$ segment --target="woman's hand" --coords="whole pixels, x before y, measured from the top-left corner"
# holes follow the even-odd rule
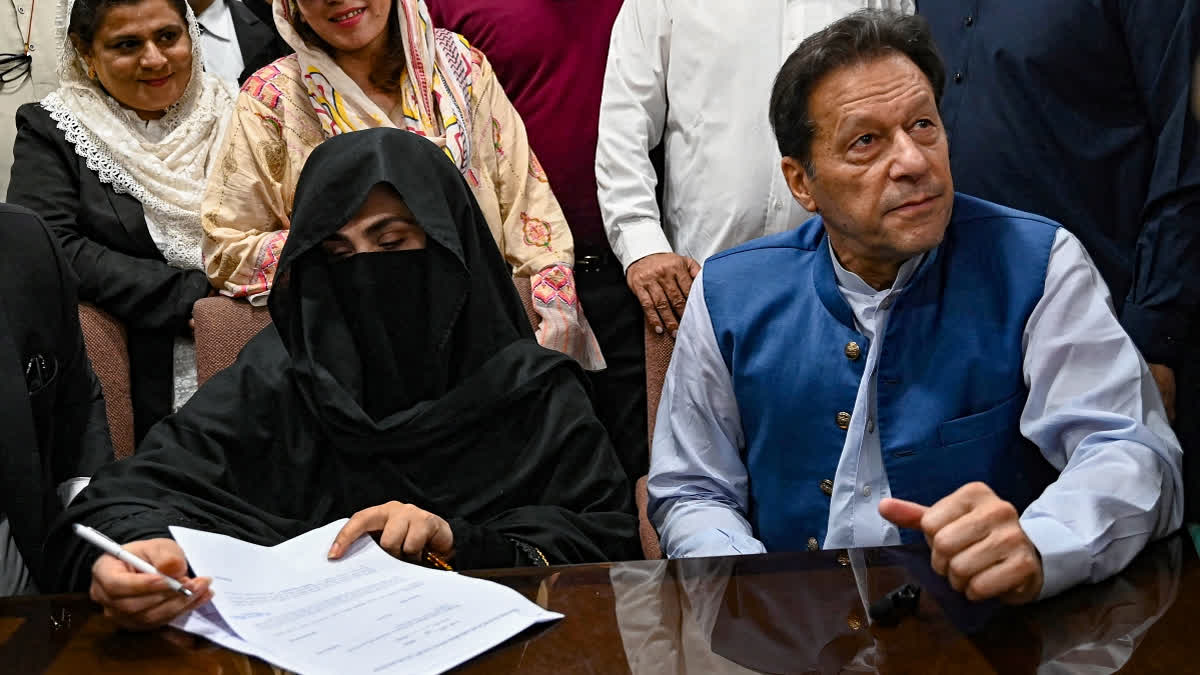
[[[382,548],[396,558],[418,560],[424,550],[428,550],[445,559],[452,557],[454,552],[453,534],[448,523],[438,516],[410,504],[393,501],[357,512],[338,533],[328,553],[329,559],[338,559],[363,533],[382,532],[379,542]]]
[[[193,595],[189,597],[171,589],[160,575],[139,572],[112,555],[101,555],[93,565],[90,598],[104,607],[104,615],[122,627],[131,630],[149,630],[166,624],[182,613],[209,601],[214,593],[210,590],[211,578],[187,579],[187,564],[183,551],[173,539],[164,538],[131,542],[122,547],[152,564],[162,573],[183,582]]]

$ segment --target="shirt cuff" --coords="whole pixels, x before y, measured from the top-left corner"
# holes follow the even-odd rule
[[[1183,357],[1189,324],[1188,318],[1175,312],[1152,309],[1127,301],[1121,310],[1120,323],[1149,363],[1166,365],[1174,369]]]
[[[256,307],[262,307],[267,306],[270,292],[269,290],[265,291],[248,296],[247,299],[251,306]]]
[[[695,532],[687,536],[686,540],[673,547],[669,557],[674,558],[682,558],[741,555],[765,553],[766,549],[761,542],[754,538],[739,534],[731,535],[721,528],[713,528],[708,530]]]
[[[68,507],[73,500],[90,482],[90,477],[76,477],[67,480],[60,484],[56,491],[59,498],[64,507]]]
[[[1043,584],[1037,600],[1051,597],[1089,579],[1093,561],[1084,541],[1062,523],[1046,516],[1039,515],[1031,518],[1021,517],[1020,525],[1040,554],[1043,574]]]
[[[659,222],[653,219],[643,219],[619,224],[608,228],[610,243],[614,253],[620,261],[624,270],[640,259],[652,254],[674,252]]]

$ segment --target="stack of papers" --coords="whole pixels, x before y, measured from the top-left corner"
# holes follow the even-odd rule
[[[393,558],[369,537],[361,537],[338,561],[327,560],[326,553],[346,520],[339,520],[273,547],[259,546],[221,535],[180,527],[169,528],[197,575],[213,577],[213,602],[177,618],[171,625],[234,650],[256,656],[280,667],[305,674],[382,673],[440,673],[466,661],[535,624],[562,618],[561,614],[543,610],[510,588],[488,581],[421,567]]]

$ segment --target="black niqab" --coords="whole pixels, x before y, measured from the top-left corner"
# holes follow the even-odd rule
[[[407,502],[446,518],[453,530],[457,569],[533,564],[532,546],[554,564],[633,558],[638,552],[631,490],[610,443],[587,398],[582,371],[573,360],[537,345],[505,264],[463,178],[438,147],[413,133],[379,128],[333,137],[314,150],[300,177],[292,223],[269,302],[273,324],[249,342],[234,365],[213,377],[179,412],[153,427],[133,458],[105,466],[59,520],[47,541],[46,557],[60,589],[86,590],[96,551],[71,534],[70,523],[91,525],[120,542],[169,536],[168,525],[183,525],[269,546],[365,508],[391,501]],[[343,262],[329,259],[320,244],[358,211],[370,190],[381,182],[395,188],[427,235],[423,283],[396,281],[422,265],[378,253],[361,254]],[[389,384],[368,369],[384,342],[392,342],[389,368],[397,379],[386,395],[377,393]],[[426,299],[423,317],[411,312],[414,293]],[[370,338],[355,333],[375,317]],[[379,284],[397,285],[380,294]]]
[[[378,128],[329,140],[313,150],[299,178],[288,241],[281,256],[269,302],[272,318],[300,376],[299,383],[310,404],[332,432],[353,438],[399,430],[422,409],[413,406],[377,424],[361,406],[365,384],[361,374],[362,355],[346,358],[347,347],[355,342],[347,321],[330,320],[342,314],[330,269],[355,262],[331,260],[320,245],[356,214],[375,185],[390,185],[413,213],[427,237],[425,293],[428,319],[410,329],[429,349],[396,366],[399,373],[410,373],[412,363],[423,366],[427,397],[437,397],[450,390],[508,344],[534,335],[511,283],[511,271],[503,259],[464,178],[436,145],[414,134]],[[379,315],[391,315],[411,296],[399,288],[392,293],[364,295],[355,305],[360,317],[372,311],[362,303],[374,303]]]
[[[430,385],[429,363],[434,363],[427,325],[429,311],[428,282],[428,250],[421,249],[357,254],[329,266],[329,276],[334,295],[354,345],[340,345],[345,354],[343,361],[353,366],[357,362],[362,385],[358,402],[373,420],[377,421],[425,400],[434,399],[442,393]]]

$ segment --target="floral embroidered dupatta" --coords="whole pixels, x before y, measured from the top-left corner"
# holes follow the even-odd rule
[[[296,51],[304,84],[327,139],[345,132],[377,127],[399,127],[425,137],[439,145],[464,174],[469,171],[471,154],[470,107],[472,79],[469,47],[461,37],[449,31],[434,28],[423,0],[395,0],[393,20],[398,20],[406,58],[407,77],[402,84],[400,115],[391,115],[380,109],[325,51],[305,43],[292,24],[292,18],[299,15],[295,0],[275,2],[276,25],[284,40]]]

